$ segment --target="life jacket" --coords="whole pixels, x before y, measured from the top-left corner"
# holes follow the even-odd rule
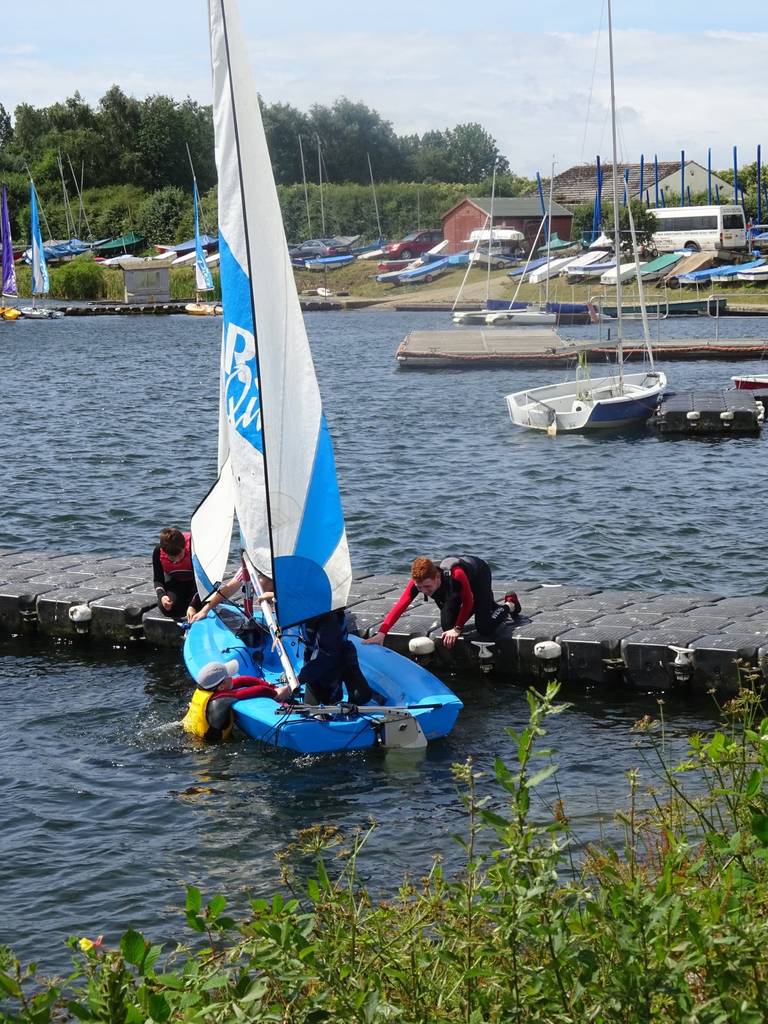
[[[431,597],[440,608],[444,606],[452,591],[452,570],[457,567],[462,569],[469,580],[470,587],[474,595],[481,561],[473,556],[446,556],[439,564],[442,580],[440,586]]]
[[[211,727],[207,719],[207,707],[214,695],[213,692],[199,688],[194,691],[187,713],[182,721],[182,728],[188,733],[203,739],[207,739]],[[222,732],[222,739],[227,739],[231,734],[234,724],[231,722]]]
[[[192,580],[194,576],[191,551],[191,533],[186,531],[183,535],[185,540],[185,546],[182,558],[178,561],[172,562],[167,553],[161,547],[159,553],[160,562],[164,573],[166,584],[173,579],[179,580],[182,579]]]
[[[238,676],[233,678],[233,688],[214,695],[239,699],[248,699],[258,697],[267,697],[275,699],[275,687],[262,678],[253,676]]]

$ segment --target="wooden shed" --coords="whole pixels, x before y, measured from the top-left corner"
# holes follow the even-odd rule
[[[491,212],[491,198],[466,198],[455,205],[442,216],[444,238],[449,242],[448,252],[453,253],[467,249],[471,231],[485,228]],[[513,228],[522,232],[526,240],[523,247],[528,251],[533,244],[542,221],[542,209],[538,196],[522,196],[509,198],[495,198],[493,204],[493,224],[487,226]],[[572,213],[558,203],[552,202],[552,231],[565,241],[571,238]],[[542,232],[537,245],[542,245],[546,240]]]
[[[135,258],[127,258],[119,262],[124,275],[124,302],[129,303],[146,303],[150,304],[167,303],[170,299],[170,267],[168,262],[163,263],[150,259],[143,260]]]

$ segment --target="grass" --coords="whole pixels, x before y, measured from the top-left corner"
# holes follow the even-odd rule
[[[315,293],[318,287],[329,288],[336,294],[346,292],[351,296],[392,302],[418,300],[453,301],[458,293],[465,275],[465,268],[461,267],[444,274],[430,284],[396,285],[378,283],[375,279],[377,271],[375,261],[358,261],[347,266],[328,272],[297,271],[295,276],[300,293]],[[692,288],[646,288],[646,301],[649,306],[693,299],[703,300],[712,292],[727,299],[729,304],[768,306],[768,286],[759,284],[741,284],[698,289]],[[550,284],[550,301],[585,302],[598,296],[606,304],[616,303],[614,290],[593,284],[572,286],[561,279],[554,279]],[[490,273],[490,294],[492,298],[510,299],[516,294],[517,284],[503,270]],[[471,269],[465,287],[468,302],[484,299],[487,272],[481,269]],[[517,297],[522,301],[539,301],[544,299],[544,286],[526,284],[520,287]],[[637,288],[623,288],[624,303],[631,304],[637,303]]]
[[[349,265],[327,272],[295,271],[298,292],[305,295],[316,294],[318,288],[329,288],[336,296],[345,293],[351,297],[379,301],[386,304],[415,301],[453,303],[465,278],[465,268],[459,266],[429,284],[395,285],[376,282],[377,266],[375,261],[357,261]],[[86,257],[51,268],[51,297],[60,300],[105,300],[119,302],[123,300],[123,274],[119,269],[99,267]],[[692,288],[646,289],[646,301],[650,308],[659,303],[705,298],[712,292],[727,299],[730,305],[768,307],[768,284],[740,284],[698,289]],[[616,303],[613,289],[592,285],[571,286],[561,279],[554,279],[550,284],[549,297],[551,301],[586,302],[598,296],[607,305]],[[517,291],[517,284],[502,270],[490,274],[490,294],[492,298],[511,299],[516,295],[520,301],[542,301],[545,296],[544,286],[525,284]],[[190,301],[195,295],[194,271],[193,267],[181,267],[170,270],[171,301]],[[484,269],[471,269],[467,277],[461,300],[469,304],[479,303],[485,298],[488,275]],[[24,299],[30,297],[31,277],[28,267],[17,267],[19,294]],[[637,304],[637,288],[625,287],[623,292],[625,304]],[[220,301],[218,270],[214,272],[215,300]]]
[[[616,814],[625,836],[620,849],[598,844],[580,853],[556,779],[557,762],[545,743],[549,716],[567,713],[552,685],[545,694],[528,692],[529,722],[519,733],[510,729],[508,758],[496,760],[490,782],[468,762],[454,766],[455,783],[466,810],[461,869],[448,877],[437,855],[421,878],[390,879],[392,895],[382,900],[366,889],[359,867],[373,825],[347,840],[321,823],[302,832],[280,857],[284,886],[269,899],[254,899],[240,920],[228,915],[223,894],[206,901],[195,887],[187,889],[186,920],[194,940],[167,952],[131,928],[112,949],[99,938],[71,938],[75,969],[66,979],[48,979],[20,963],[7,947],[0,947],[0,1024],[49,1024],[76,1019],[101,1024],[268,1022],[279,1024],[761,1024],[768,1018],[768,725],[759,694],[746,690],[722,710],[722,724],[709,735],[691,735],[687,755],[680,763],[670,763],[661,700],[660,719],[636,722],[637,768],[628,773],[628,806]]]

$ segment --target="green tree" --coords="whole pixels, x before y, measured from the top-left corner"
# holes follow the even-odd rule
[[[109,165],[105,168],[101,184],[141,183],[143,176],[138,136],[141,120],[141,103],[133,97],[127,97],[118,85],[114,85],[100,98],[98,106],[98,125],[105,149],[110,155]]]
[[[41,149],[43,140],[48,131],[49,126],[45,111],[36,108],[29,104],[25,103],[17,106],[14,112],[14,145],[19,154],[24,155],[28,158],[34,155]]]
[[[638,199],[631,199],[631,207],[635,229],[635,233],[638,247],[652,245],[652,238],[656,225],[656,218],[653,210],[649,209]],[[619,223],[622,253],[632,254],[632,241],[627,207],[621,206],[619,212]],[[608,236],[613,237],[614,227],[613,208],[609,207],[603,211],[603,229]]]
[[[456,125],[449,133],[449,153],[454,176],[451,180],[469,182],[479,181],[491,174],[495,165],[498,173],[507,173],[509,169],[508,161],[500,154],[495,139],[477,122]]]
[[[275,179],[278,184],[290,184],[302,181],[301,154],[299,146],[299,138],[301,135],[305,161],[309,162],[316,150],[312,128],[308,117],[291,105],[279,103],[268,105],[260,101],[263,120]],[[308,166],[307,177],[311,180],[316,180],[316,171],[310,174]]]
[[[13,138],[13,130],[11,118],[4,106],[0,102],[0,148],[9,144]]]
[[[411,143],[411,169],[414,180],[429,181],[479,183],[491,176],[495,165],[498,174],[509,174],[508,160],[500,153],[493,137],[478,123],[466,123],[441,131],[430,131],[424,134],[415,148]]]
[[[397,137],[390,122],[383,120],[379,114],[365,105],[341,96],[331,107],[316,105],[310,111],[311,128],[320,140],[329,176],[333,181],[367,183],[370,178],[368,163],[369,155],[376,176],[380,181],[400,177],[403,169]]]
[[[169,185],[150,194],[140,207],[137,214],[137,230],[146,240],[148,244],[171,244],[184,240],[181,236],[181,225],[190,202],[188,193],[175,186]]]

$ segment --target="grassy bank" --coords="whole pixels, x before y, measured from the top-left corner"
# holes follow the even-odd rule
[[[298,290],[304,294],[316,293],[318,288],[329,288],[335,295],[343,294],[390,303],[414,300],[452,302],[458,294],[465,277],[466,268],[458,268],[429,283],[400,286],[377,283],[375,261],[359,261],[329,272],[295,271]],[[50,268],[51,298],[63,301],[122,301],[124,293],[123,274],[119,269],[102,267],[87,256]],[[589,285],[572,286],[556,278],[550,284],[549,296],[551,301],[584,302],[601,297],[606,304],[615,304],[615,293],[613,289]],[[544,286],[524,285],[518,291],[516,283],[502,270],[490,274],[490,294],[492,298],[510,299],[514,296],[523,301],[539,301],[545,298]],[[768,287],[760,283],[715,287],[712,291],[736,305],[768,305]],[[649,308],[680,300],[706,298],[711,289],[678,288],[672,289],[646,288],[646,298]],[[170,274],[171,298],[176,301],[190,301],[195,295],[194,267],[172,268]],[[472,269],[467,277],[462,294],[462,302],[479,303],[484,299],[489,279],[486,270]],[[31,275],[28,266],[16,269],[20,297],[27,298],[31,296]],[[637,289],[625,286],[623,294],[625,304],[637,303]],[[214,269],[215,300],[220,301],[220,285],[218,271]]]
[[[510,730],[509,766],[497,760],[492,785],[467,762],[453,769],[466,812],[463,870],[449,879],[436,859],[419,879],[393,880],[390,899],[376,900],[362,882],[357,868],[365,853],[366,832],[347,841],[322,825],[303,833],[282,857],[284,888],[270,900],[252,900],[249,914],[239,920],[227,914],[223,895],[204,901],[198,889],[188,889],[185,915],[196,945],[181,945],[168,954],[132,929],[112,949],[89,937],[74,938],[75,970],[66,980],[50,981],[21,966],[7,949],[0,955],[0,1021],[30,1024],[76,1019],[111,1024],[150,1021],[222,1022],[235,1020],[354,1024],[384,1021],[457,1024],[585,1024],[762,1024],[768,1014],[768,786],[768,723],[754,694],[746,691],[723,711],[722,726],[710,736],[692,736],[687,757],[680,765],[668,764],[663,724],[646,719],[638,723],[638,770],[629,773],[629,806],[616,816],[625,829],[623,849],[593,847],[577,859],[566,806],[560,798],[553,755],[544,746],[548,717],[567,712],[553,687],[544,695],[529,692],[530,723],[519,735]],[[653,788],[641,784],[646,769]]]

